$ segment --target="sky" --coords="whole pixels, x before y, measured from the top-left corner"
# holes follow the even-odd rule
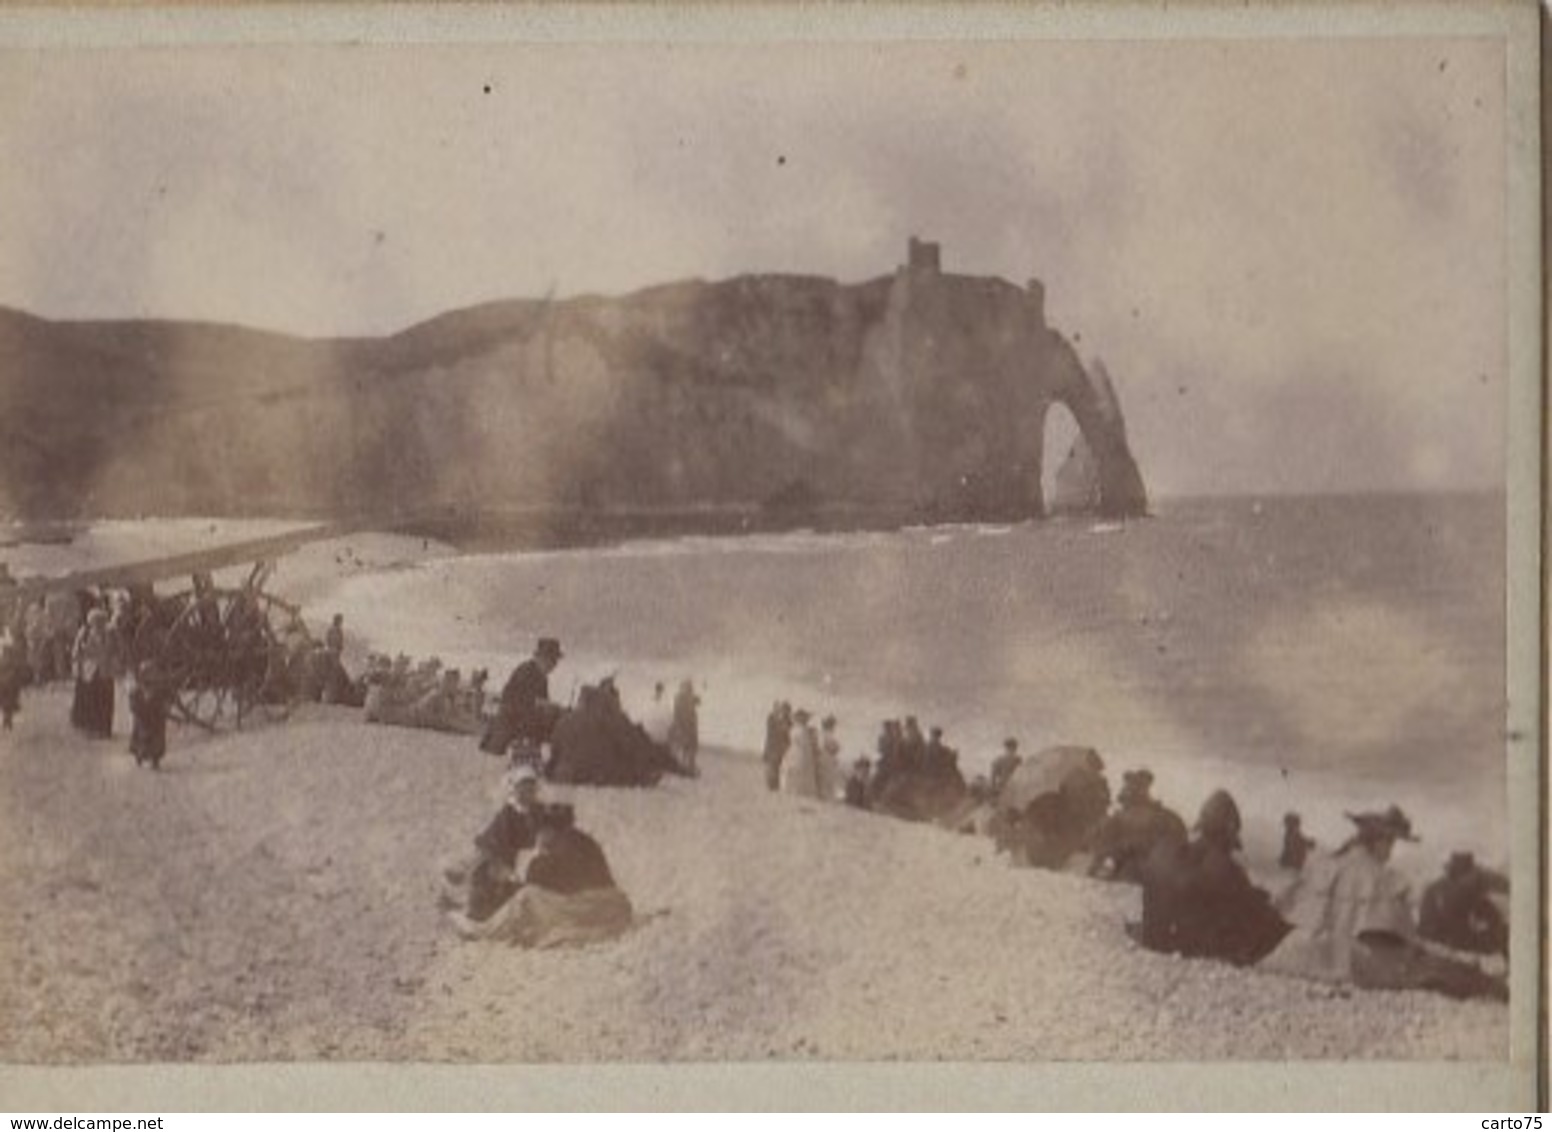
[[[10,50],[0,63],[0,303],[53,318],[160,317],[226,321],[308,335],[389,333],[448,309],[500,298],[623,292],[672,279],[790,271],[860,282],[894,270],[912,234],[942,242],[945,271],[1045,282],[1049,321],[1113,375],[1139,462],[1153,494],[1480,488],[1502,485],[1506,349],[1505,74],[1501,40],[1393,39],[719,45],[292,46]]]

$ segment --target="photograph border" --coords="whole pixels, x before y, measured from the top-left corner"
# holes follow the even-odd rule
[[[1528,1111],[1546,1105],[1545,867],[1547,805],[1544,622],[1544,406],[1540,11],[1533,0],[1470,3],[1263,3],[1255,6],[1080,3],[1049,8],[1022,5],[925,3],[830,7],[765,4],[505,4],[449,5],[304,4],[246,8],[220,5],[86,9],[43,6],[0,11],[0,49],[332,44],[405,45],[594,42],[761,42],[983,40],[1371,37],[1491,37],[1505,44],[1507,343],[1507,744],[1512,883],[1511,1054],[1504,1062],[1084,1063],[990,1064],[764,1063],[632,1065],[512,1065],[334,1064],[99,1066],[0,1066],[0,1094],[14,1110],[97,1111],[311,1110],[326,1111],[505,1110],[783,1110],[1267,1109]]]

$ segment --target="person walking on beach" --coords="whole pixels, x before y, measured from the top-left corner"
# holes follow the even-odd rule
[[[558,638],[544,637],[537,642],[533,655],[515,668],[502,691],[497,714],[481,743],[481,748],[490,754],[503,755],[514,739],[522,739],[538,747],[546,742],[562,709],[549,699],[548,675],[555,670],[564,655]]]
[[[779,790],[781,766],[791,745],[792,718],[790,705],[782,701],[776,701],[768,717],[765,743],[762,757],[767,788],[773,792]]]

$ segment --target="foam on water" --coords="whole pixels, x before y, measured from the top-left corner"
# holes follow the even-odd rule
[[[1145,764],[1156,773],[1156,793],[1189,817],[1212,788],[1230,788],[1246,813],[1252,855],[1273,853],[1285,810],[1302,812],[1307,830],[1329,848],[1348,834],[1344,812],[1401,803],[1427,840],[1406,855],[1426,872],[1459,847],[1501,864],[1505,855],[1501,499],[1396,500],[1221,502],[1165,510],[1162,518],[1096,534],[1080,523],[914,529],[892,534],[823,535],[805,532],[450,559],[352,579],[327,601],[387,650],[440,655],[448,665],[490,668],[495,686],[541,634],[560,634],[569,654],[551,684],[555,697],[611,673],[639,715],[659,679],[671,687],[691,675],[702,689],[702,735],[710,742],[758,751],[771,702],[783,699],[838,716],[845,759],[872,751],[880,720],[910,714],[944,727],[968,774],[983,769],[1011,733],[1027,754],[1054,742],[1081,742],[1100,749],[1112,775]]]

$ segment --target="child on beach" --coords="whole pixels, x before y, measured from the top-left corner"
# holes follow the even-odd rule
[[[1284,815],[1284,840],[1279,859],[1280,867],[1297,872],[1302,870],[1308,857],[1309,850],[1315,846],[1315,841],[1303,834],[1301,815],[1291,812]]]
[[[132,716],[132,728],[129,747],[137,766],[149,764],[156,771],[165,755],[167,722],[172,696],[171,690],[154,662],[149,660],[142,663],[137,670],[135,683],[130,693],[129,704]]]

